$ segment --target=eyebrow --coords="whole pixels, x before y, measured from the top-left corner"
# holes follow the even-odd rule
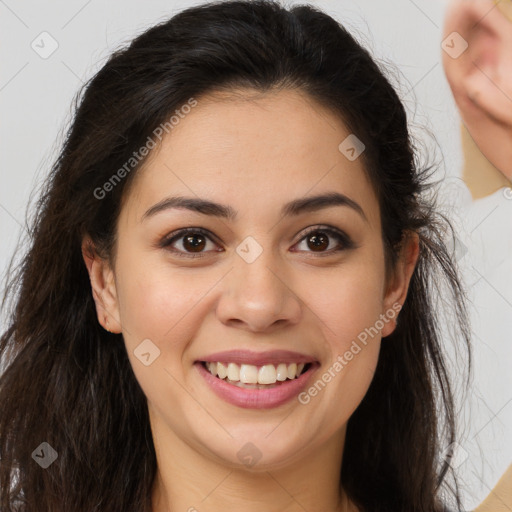
[[[226,219],[232,221],[236,220],[237,212],[230,206],[217,203],[207,200],[199,198],[178,196],[164,198],[148,209],[141,218],[142,221],[163,211],[176,208],[190,210],[202,214]],[[303,213],[315,211],[335,206],[341,206],[348,207],[355,211],[367,222],[369,222],[361,206],[356,202],[347,196],[337,192],[333,192],[325,194],[300,198],[287,203],[282,208],[281,213],[282,217],[296,216]]]

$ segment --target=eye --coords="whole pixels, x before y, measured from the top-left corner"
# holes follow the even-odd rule
[[[207,231],[201,228],[184,228],[164,238],[159,244],[160,248],[165,248],[172,252],[180,257],[195,258],[206,256],[205,251],[209,241],[213,243],[211,234]],[[318,254],[318,256],[326,256],[356,247],[348,235],[336,229],[327,227],[316,226],[308,229],[299,242],[304,242],[314,250],[308,252],[313,252]],[[331,244],[331,239],[339,242],[333,248],[326,250]],[[214,252],[221,252],[223,249],[214,249]],[[178,249],[174,246],[177,241]]]
[[[326,256],[343,251],[344,250],[355,248],[355,245],[348,235],[337,229],[326,227],[317,226],[308,229],[308,230],[299,242],[304,241],[308,247],[314,249],[310,252],[319,253],[318,256]],[[334,239],[339,243],[333,248],[335,249],[326,250],[330,245],[330,239]]]
[[[203,250],[207,244],[207,241],[211,241],[209,233],[205,230],[201,228],[185,228],[173,233],[168,237],[164,238],[159,245],[163,248],[169,248],[170,251],[181,257],[195,258],[204,256]],[[176,250],[173,246],[176,240],[179,242],[183,248]],[[221,252],[217,250],[216,252]]]

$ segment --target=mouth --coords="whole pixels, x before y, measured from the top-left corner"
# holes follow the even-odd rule
[[[295,380],[305,373],[311,368],[313,363],[294,363],[288,364],[284,363],[263,365],[259,366],[247,364],[227,363],[207,361],[201,361],[202,366],[215,377],[229,384],[246,389],[270,389],[280,386],[289,381]]]
[[[305,362],[256,364],[235,363],[231,361],[203,361],[195,361],[194,366],[202,377],[208,388],[218,397],[231,404],[241,408],[266,409],[277,407],[291,401],[299,395],[308,384],[316,370],[320,367],[320,363],[316,361]]]

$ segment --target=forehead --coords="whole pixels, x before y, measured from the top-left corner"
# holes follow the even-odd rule
[[[197,98],[197,105],[182,116],[136,176],[133,185],[140,219],[142,209],[150,206],[170,194],[194,195],[231,204],[237,210],[261,208],[268,211],[290,200],[307,195],[335,191],[348,195],[358,202],[366,204],[365,210],[371,221],[378,222],[377,201],[363,166],[362,157],[350,161],[339,147],[351,134],[339,116],[299,91],[282,90],[276,92],[262,93],[251,91],[220,92]]]

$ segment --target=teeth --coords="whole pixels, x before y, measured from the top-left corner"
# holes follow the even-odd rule
[[[216,364],[216,374],[217,374],[219,378],[224,379],[227,375],[227,367],[223,365],[223,364],[219,362],[220,363],[213,363],[211,364]],[[211,373],[215,376],[215,369],[209,368]]]
[[[277,380],[280,381],[285,381],[288,377],[287,365],[283,363],[282,363],[277,366]]]
[[[274,384],[276,381],[276,368],[272,365],[265,365],[260,368],[258,373],[257,378],[259,384]]]
[[[229,363],[227,369],[227,378],[232,381],[239,381],[240,379],[240,367],[237,365],[233,363]]]
[[[237,382],[244,384],[252,384],[269,385],[284,381],[288,379],[292,380],[300,376],[306,364],[302,363],[298,364],[294,363],[289,364],[281,363],[276,366],[271,364],[258,367],[254,365],[244,364],[240,365],[233,363],[224,364],[220,362],[207,362],[206,365],[211,374],[222,379],[226,378],[230,381]]]
[[[287,372],[288,379],[293,379],[297,373],[297,367],[296,363],[291,363],[293,364],[288,365]]]
[[[257,367],[252,365],[242,364],[240,368],[239,377],[240,382],[248,384],[258,384],[258,371]],[[235,366],[234,363],[229,363],[232,364]]]

